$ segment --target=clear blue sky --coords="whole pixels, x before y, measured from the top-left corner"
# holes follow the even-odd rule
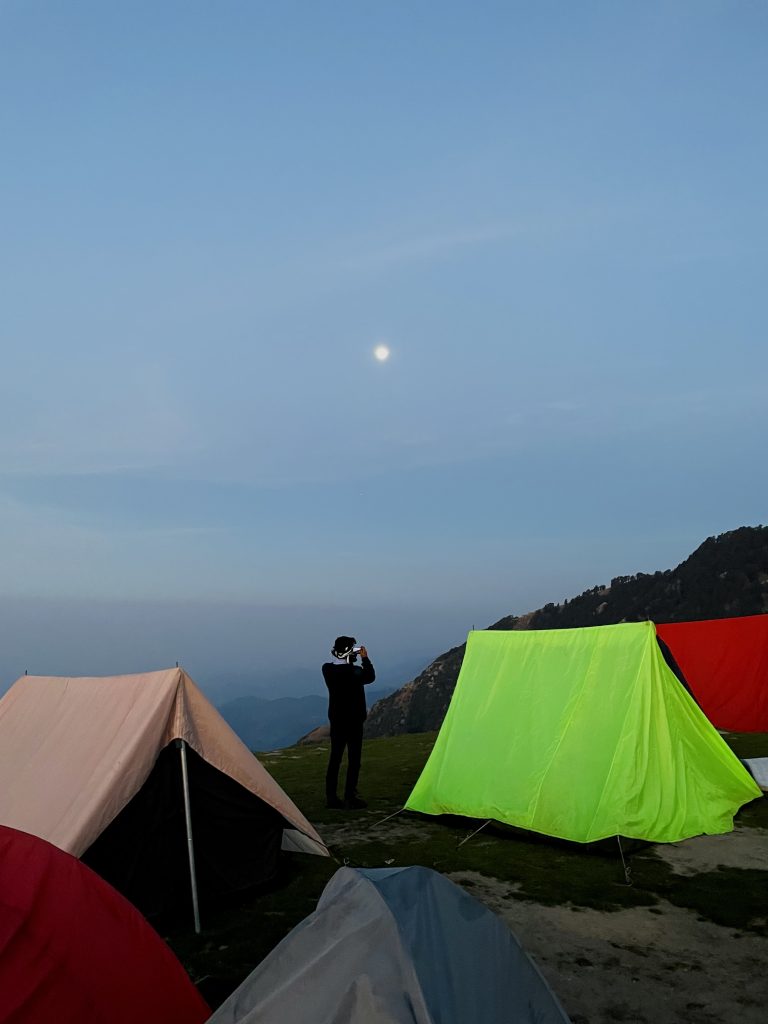
[[[463,639],[467,628],[570,596],[613,575],[675,566],[709,534],[766,520],[766,313],[768,5],[758,0],[496,3],[47,2],[0,0],[0,634],[0,686],[21,671],[126,671],[183,660],[191,674],[315,664],[338,631],[358,634],[384,659],[435,654]],[[392,348],[388,363],[376,363],[371,350],[382,341]]]

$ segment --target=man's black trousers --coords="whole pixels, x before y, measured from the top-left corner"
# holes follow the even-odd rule
[[[360,770],[363,735],[363,721],[331,721],[330,726],[331,747],[326,778],[326,795],[328,799],[336,798],[339,772],[345,748],[347,752],[348,763],[344,795],[346,800],[355,797]]]

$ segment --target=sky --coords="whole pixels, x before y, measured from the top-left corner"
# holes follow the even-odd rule
[[[107,675],[181,663],[215,695],[225,676],[317,666],[337,633],[357,635],[384,666],[429,659],[464,640],[467,629],[572,596],[615,575],[675,567],[709,535],[766,521],[766,310],[768,6],[760,0],[470,2],[122,2],[0,0],[0,688],[23,672]],[[392,353],[383,363],[372,352],[383,343]]]

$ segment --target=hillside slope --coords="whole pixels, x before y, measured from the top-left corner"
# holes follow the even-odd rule
[[[598,585],[561,604],[548,604],[538,610],[522,616],[506,616],[488,628],[495,629],[543,629],[577,627],[649,619],[659,622],[684,621],[768,613],[768,526],[740,528],[708,539],[675,569],[616,577],[607,585]],[[439,656],[418,676],[395,693],[373,706],[366,725],[366,736],[373,737],[438,729],[447,710],[463,658],[463,644]]]

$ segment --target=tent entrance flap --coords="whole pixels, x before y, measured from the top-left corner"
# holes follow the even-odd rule
[[[180,756],[173,742],[162,750],[145,784],[81,858],[132,901],[147,916],[190,905],[189,852],[185,814],[180,782]],[[283,817],[272,807],[209,764],[187,745],[185,755],[194,821],[194,853],[198,898],[203,916],[207,904],[271,879],[276,872],[285,823]]]

